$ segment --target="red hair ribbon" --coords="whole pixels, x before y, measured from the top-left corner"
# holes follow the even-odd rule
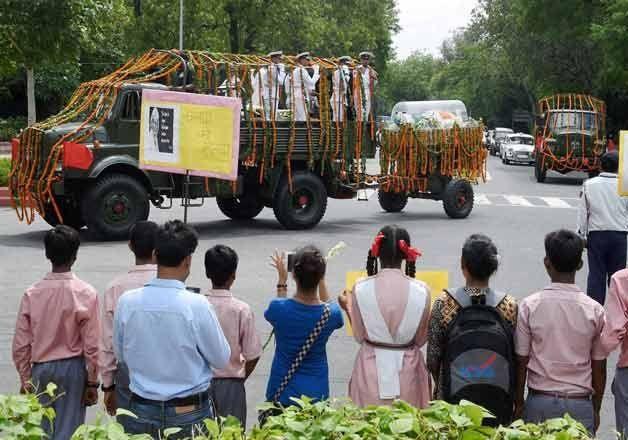
[[[381,248],[382,242],[385,237],[384,233],[379,233],[375,238],[371,246],[371,256],[375,257],[379,257]]]
[[[422,256],[422,253],[417,249],[408,245],[408,243],[404,240],[399,240],[398,245],[401,252],[404,256],[407,262],[415,262],[418,257]]]

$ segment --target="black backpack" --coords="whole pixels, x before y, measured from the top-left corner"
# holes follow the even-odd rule
[[[464,399],[482,406],[495,415],[496,420],[486,419],[484,424],[491,425],[498,423],[506,426],[512,422],[515,380],[514,339],[512,326],[503,319],[496,307],[505,297],[505,293],[497,293],[491,290],[486,295],[472,299],[462,288],[452,292],[446,291],[461,307],[456,317],[448,326],[443,361],[443,381],[442,388],[444,399],[450,403],[458,403]]]

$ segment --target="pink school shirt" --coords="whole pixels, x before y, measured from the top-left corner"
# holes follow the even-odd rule
[[[248,304],[233,297],[230,291],[224,290],[211,290],[206,296],[214,308],[224,334],[231,348],[231,355],[228,366],[222,369],[213,369],[213,378],[245,378],[245,362],[261,357],[262,350],[260,339],[256,331],[254,315]]]
[[[605,309],[606,313],[606,323],[602,332],[601,341],[606,353],[609,354],[613,351],[621,344],[621,350],[617,365],[618,368],[628,367],[628,340],[626,337],[628,322],[628,269],[623,269],[612,276],[609,290],[606,299]]]
[[[367,333],[358,302],[355,298],[355,288],[350,298],[348,311],[351,318],[351,323],[355,340],[362,345],[356,357],[349,384],[349,396],[356,405],[363,407],[370,405],[390,405],[393,401],[380,399],[379,395],[377,371],[374,347],[365,342],[367,338]],[[413,346],[405,350],[402,369],[399,376],[401,393],[399,398],[419,408],[427,407],[431,394],[431,381],[421,349],[426,343],[430,316],[430,298],[428,286],[424,311],[422,316],[415,317],[419,322]],[[419,282],[408,278],[400,269],[381,269],[375,277],[376,299],[383,318],[391,334],[396,333],[403,318],[408,301],[410,282]]]
[[[528,370],[528,386],[534,390],[562,393],[580,394],[592,392],[592,379],[591,360],[602,360],[606,358],[600,339],[600,334],[604,326],[604,311],[602,306],[582,292],[576,285],[554,283],[542,291],[532,294],[520,302],[515,340],[516,353],[520,356],[529,357]]]
[[[22,298],[17,318],[12,350],[14,362],[23,386],[31,380],[31,364],[65,359],[80,356],[85,358],[89,382],[98,382],[99,321],[99,309],[98,294],[92,286],[76,277],[72,272],[46,274],[44,279],[28,288]]]
[[[157,266],[153,264],[147,264],[145,265],[136,265],[131,268],[128,273],[115,278],[108,286],[104,293],[103,302],[102,328],[101,335],[102,336],[99,362],[103,386],[108,387],[112,385],[114,380],[114,376],[117,366],[113,346],[113,331],[114,313],[119,299],[126,291],[138,289],[157,276]]]

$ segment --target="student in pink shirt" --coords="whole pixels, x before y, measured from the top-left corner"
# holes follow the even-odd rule
[[[628,269],[624,269],[615,273],[611,278],[610,286],[605,305],[606,321],[601,337],[605,352],[609,354],[621,345],[619,358],[617,364],[615,377],[612,384],[612,391],[614,395],[616,424],[616,431],[620,433],[621,438],[627,438],[628,434],[628,341],[626,337],[628,326]]]
[[[246,402],[246,392],[244,383],[253,371],[262,353],[261,343],[256,329],[254,316],[248,304],[233,297],[230,290],[235,280],[238,262],[238,257],[235,251],[229,247],[222,245],[216,245],[207,251],[205,255],[205,267],[207,277],[211,280],[212,288],[207,296],[209,301],[213,306],[223,331],[231,349],[231,354],[228,366],[221,369],[213,369],[213,377],[210,390],[216,410],[216,415],[226,417],[230,415],[239,419],[242,426],[246,426],[247,407]]]
[[[583,424],[593,435],[599,426],[599,415],[605,384],[605,353],[599,338],[604,324],[604,311],[601,305],[584,293],[575,283],[576,272],[582,267],[583,241],[576,233],[566,230],[560,230],[548,234],[545,239],[546,256],[544,263],[552,282],[550,286],[525,298],[520,302],[515,340],[518,368],[515,401],[515,418],[523,416],[526,422],[538,423],[551,418],[562,416],[566,413]],[[524,391],[527,376],[528,396],[524,404]]]
[[[102,332],[102,346],[99,360],[102,380],[102,389],[104,393],[104,402],[107,412],[113,417],[116,413],[117,408],[129,409],[130,392],[128,372],[126,367],[117,363],[113,348],[113,326],[115,309],[119,298],[127,291],[143,287],[148,282],[157,276],[157,267],[154,260],[155,239],[159,227],[156,223],[149,221],[140,221],[131,228],[128,245],[135,258],[135,263],[128,272],[117,277],[110,283],[105,291],[103,299]],[[122,416],[118,421],[124,425],[126,417]]]
[[[44,421],[42,427],[52,440],[67,440],[81,424],[85,423],[86,407],[96,404],[98,397],[98,385],[99,311],[98,294],[94,288],[77,277],[71,272],[80,243],[78,232],[66,225],[59,225],[47,232],[44,240],[46,256],[52,264],[52,270],[44,278],[27,289],[20,304],[13,342],[13,359],[21,380],[21,392],[31,391],[41,393],[50,382],[57,385],[56,397],[51,401],[48,396],[41,396],[42,403],[51,406],[55,411],[54,427]]]

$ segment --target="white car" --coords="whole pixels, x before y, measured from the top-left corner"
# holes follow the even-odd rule
[[[534,152],[535,146],[534,141],[534,137],[530,135],[522,133],[516,133],[507,136],[500,145],[500,155],[504,164],[516,163],[533,164],[535,163]]]

